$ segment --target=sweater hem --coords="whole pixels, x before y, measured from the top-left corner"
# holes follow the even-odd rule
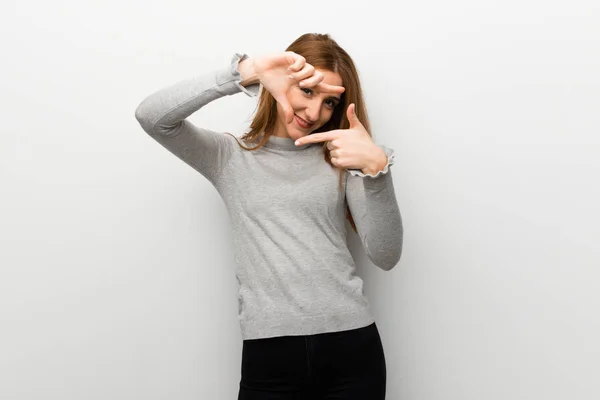
[[[240,327],[243,340],[257,339],[281,336],[300,336],[342,331],[361,328],[369,325],[376,321],[368,308],[361,311],[338,314],[330,314],[292,318],[284,318],[269,320],[263,320],[251,322],[240,320]]]

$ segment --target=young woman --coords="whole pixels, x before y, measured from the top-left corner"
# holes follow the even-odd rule
[[[373,142],[357,71],[351,57],[327,34],[304,34],[282,52],[255,58],[236,52],[229,65],[159,90],[142,101],[135,114],[143,130],[163,146],[208,179],[221,195],[231,217],[235,250],[235,271],[238,283],[239,319],[243,342],[239,400],[310,399],[344,399],[377,400],[385,398],[386,366],[382,342],[346,241],[346,218],[359,236],[369,259],[382,270],[390,270],[399,262],[404,235],[402,221],[394,190],[390,167],[394,161],[393,150]],[[196,126],[185,119],[211,101],[241,92],[253,97],[259,95],[257,111],[248,131],[240,137]]]

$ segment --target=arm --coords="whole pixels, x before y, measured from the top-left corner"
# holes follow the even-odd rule
[[[394,189],[390,167],[394,162],[393,150],[380,146],[386,154],[388,161],[384,168],[373,175],[352,169],[348,170],[346,185],[346,198],[360,238],[368,258],[377,266],[383,270],[389,271],[399,262],[403,245],[403,224]]]
[[[228,67],[185,80],[157,91],[144,99],[135,111],[135,117],[145,132],[172,153],[199,172],[214,184],[218,179],[223,168],[227,165],[232,153],[235,139],[229,135],[198,127],[185,119],[210,102],[227,95],[243,92],[252,97],[257,96],[259,87],[257,78],[248,75],[242,76],[237,68],[241,61],[248,57],[244,54],[235,53]],[[248,89],[241,82],[245,76]]]

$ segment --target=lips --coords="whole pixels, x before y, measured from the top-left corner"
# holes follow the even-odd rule
[[[312,123],[310,124],[301,118],[299,116],[295,115],[295,119],[298,125],[303,128],[305,129],[309,128],[313,125]]]

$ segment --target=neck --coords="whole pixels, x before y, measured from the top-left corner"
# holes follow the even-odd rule
[[[286,138],[290,138],[286,128],[279,117],[278,117],[273,131],[272,136]]]

